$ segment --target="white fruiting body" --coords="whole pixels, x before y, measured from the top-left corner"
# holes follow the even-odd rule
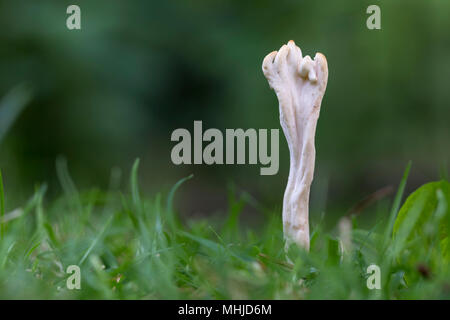
[[[315,157],[315,145],[314,141],[317,121],[320,113],[320,107],[326,88],[328,77],[327,61],[324,55],[317,53],[313,61],[309,56],[302,57],[301,49],[291,40],[278,51],[274,51],[265,57],[262,68],[271,88],[275,91],[279,102],[280,122],[286,138],[290,152],[290,168],[288,181],[283,200],[283,229],[287,244],[292,241],[309,251],[309,195],[314,173]]]

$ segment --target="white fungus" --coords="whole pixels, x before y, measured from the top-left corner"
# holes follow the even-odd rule
[[[317,120],[319,116],[321,103],[327,86],[328,74],[327,62],[324,55],[317,53],[313,61],[309,56],[302,57],[301,49],[291,40],[287,45],[283,45],[279,51],[274,51],[265,57],[262,68],[271,88],[275,91],[279,102],[280,122],[286,138],[290,152],[290,168],[288,181],[283,200],[283,230],[287,245],[293,241],[308,251],[310,242],[309,235],[309,195],[314,173],[315,157],[315,147],[314,143]]]

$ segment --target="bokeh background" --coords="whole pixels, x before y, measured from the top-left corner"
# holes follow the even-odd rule
[[[280,129],[280,172],[274,176],[259,176],[259,165],[177,166],[170,161],[171,132],[180,127],[193,131],[193,120],[202,120],[204,128],[279,128],[278,104],[261,71],[261,63],[265,55],[293,38],[305,54],[325,53],[329,66],[329,81],[317,129],[317,162],[311,202],[313,214],[343,214],[366,196],[389,185],[396,186],[409,159],[414,162],[408,187],[409,191],[425,182],[438,179],[448,168],[450,128],[450,1],[443,0],[356,1],[352,0],[324,1],[280,0],[108,1],[0,0],[0,96],[13,101],[29,101],[0,143],[0,162],[7,191],[7,205],[11,210],[29,197],[38,183],[47,182],[49,187],[48,199],[61,194],[54,163],[59,156],[65,156],[71,174],[78,188],[107,188],[112,167],[123,171],[123,188],[127,187],[129,171],[135,158],[141,158],[140,181],[144,192],[150,195],[158,191],[165,191],[179,179],[193,173],[195,177],[183,189],[178,198],[178,208],[186,216],[211,215],[226,211],[230,187],[245,192],[261,205],[279,212],[289,167],[288,148]],[[66,9],[71,3],[81,6],[82,31],[69,31],[66,27]],[[380,5],[382,15],[382,30],[368,30],[366,8],[372,4]],[[250,219],[257,218],[257,209],[247,206],[245,213]]]

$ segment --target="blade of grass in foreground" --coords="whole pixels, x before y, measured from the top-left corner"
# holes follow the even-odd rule
[[[408,177],[411,169],[412,161],[409,161],[405,170],[397,192],[390,214],[387,226],[385,231],[383,244],[383,248],[385,249],[392,235],[392,232],[395,221],[400,208],[401,202],[404,192]]]
[[[70,175],[67,163],[67,159],[63,156],[59,156],[56,160],[56,172],[61,186],[63,190],[68,197],[69,203],[72,207],[72,209],[80,214],[83,212],[83,207],[81,203],[79,193]]]
[[[191,179],[194,175],[192,174],[188,176],[179,180],[172,188],[169,193],[167,201],[167,210],[168,212],[172,212],[173,210],[173,200],[175,193],[180,186],[185,182]]]
[[[138,180],[137,176],[139,167],[140,160],[141,159],[137,158],[134,163],[132,167],[130,180],[131,185],[131,189],[133,204],[134,204],[136,209],[139,209],[139,207],[141,203],[139,191]]]
[[[82,258],[80,259],[79,266],[81,266],[97,244],[104,235],[106,232],[114,217],[114,215],[111,215],[108,219],[107,221],[100,232],[98,234],[92,242],[88,249],[86,251]]]
[[[4,192],[2,175],[1,168],[0,171],[0,238],[3,239],[5,230],[5,223],[4,218],[5,214],[4,197]]]
[[[167,208],[166,206],[167,212],[167,220],[171,228],[175,228],[175,216],[173,210],[173,200],[176,192],[179,187],[185,182],[191,179],[194,175],[192,174],[179,180],[171,189],[168,195],[167,202]]]

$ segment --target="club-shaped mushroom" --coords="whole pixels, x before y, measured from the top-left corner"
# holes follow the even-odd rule
[[[274,51],[265,57],[262,68],[271,88],[275,91],[279,102],[280,122],[286,138],[290,152],[290,170],[283,201],[283,230],[287,245],[293,241],[308,251],[310,246],[309,231],[309,201],[310,187],[313,179],[315,162],[315,134],[317,121],[319,117],[321,104],[327,86],[328,74],[327,60],[323,54],[317,53],[313,61],[309,56],[303,57],[300,48],[291,40],[278,51]]]

